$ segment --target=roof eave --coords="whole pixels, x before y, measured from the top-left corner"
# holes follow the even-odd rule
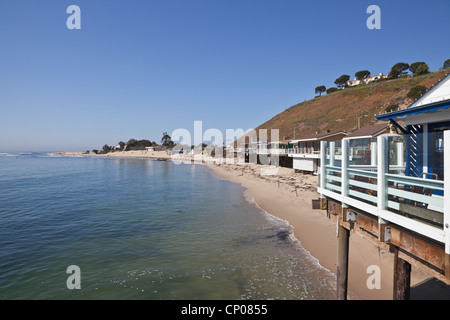
[[[399,118],[416,114],[421,113],[425,113],[430,111],[434,111],[440,109],[446,109],[450,107],[450,100],[444,100],[446,101],[442,101],[425,105],[402,110],[375,116],[378,121],[387,121],[391,119]]]

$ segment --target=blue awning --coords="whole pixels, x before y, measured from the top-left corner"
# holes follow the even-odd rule
[[[441,109],[446,109],[450,108],[450,100],[445,100],[447,101],[443,101],[416,107],[404,109],[404,110],[397,111],[384,114],[375,116],[379,121],[386,121],[392,119],[423,113],[426,113],[431,111],[435,111]]]

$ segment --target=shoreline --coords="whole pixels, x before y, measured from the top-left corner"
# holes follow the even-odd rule
[[[325,211],[312,209],[312,200],[319,198],[316,190],[317,184],[317,176],[307,174],[295,173],[294,169],[284,168],[278,168],[277,173],[270,172],[269,166],[248,164],[219,165],[213,164],[207,164],[214,174],[220,178],[242,185],[246,189],[244,193],[250,196],[263,211],[277,218],[287,221],[293,228],[294,236],[311,256],[317,260],[320,266],[336,275],[337,257],[337,246],[336,227],[335,223],[327,218]],[[393,288],[393,254],[372,242],[352,232],[350,238],[348,299],[357,300],[392,300]],[[411,278],[411,298],[426,299],[433,289],[433,294],[437,292],[436,288],[446,286],[434,283],[432,277],[412,265]],[[381,284],[380,289],[369,289],[366,284],[372,273],[367,273],[367,268],[374,265],[378,266],[381,274],[380,280]],[[430,281],[434,289],[427,285]]]
[[[311,174],[296,173],[294,169],[281,167],[276,168],[271,166],[245,163],[241,164],[218,164],[204,161],[194,163],[208,166],[213,174],[219,178],[239,184],[245,188],[244,194],[249,196],[257,207],[272,217],[286,221],[293,228],[293,236],[300,244],[321,267],[336,275],[337,259],[337,247],[336,224],[327,218],[325,210],[312,209],[312,200],[319,197],[317,191],[318,177]],[[392,300],[393,294],[393,274],[394,262],[393,253],[365,238],[351,232],[349,258],[348,295],[349,300]],[[416,267],[412,264],[411,275],[411,300],[433,300],[450,299],[450,287]],[[86,154],[82,152],[54,152],[58,156],[67,156],[129,159],[134,158],[173,161],[172,156],[164,151],[125,151],[106,154]],[[366,284],[372,273],[366,271],[369,266],[379,266],[381,289],[369,289]],[[183,163],[191,164],[191,160]]]

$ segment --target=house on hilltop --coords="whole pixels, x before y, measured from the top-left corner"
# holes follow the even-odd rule
[[[379,74],[374,76],[370,76],[362,79],[359,79],[355,78],[354,80],[350,80],[346,83],[345,87],[352,87],[357,86],[361,84],[367,84],[373,82],[377,80],[384,79],[388,77],[388,75],[385,75],[382,73]]]

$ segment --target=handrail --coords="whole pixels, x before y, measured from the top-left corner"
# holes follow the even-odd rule
[[[388,181],[395,182],[399,182],[403,184],[408,184],[418,186],[427,187],[431,189],[442,190],[444,190],[444,181],[438,180],[421,178],[408,176],[404,176],[395,174],[390,174],[386,173],[385,176],[387,177]]]

